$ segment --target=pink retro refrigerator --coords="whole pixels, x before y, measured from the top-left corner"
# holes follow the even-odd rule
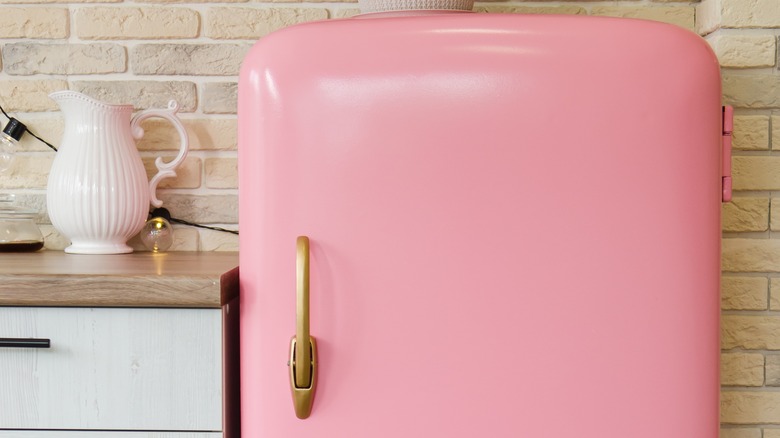
[[[239,82],[239,124],[242,437],[254,438],[413,438],[417,437],[640,438],[716,438],[718,434],[720,202],[729,198],[730,111],[721,109],[719,64],[706,43],[693,33],[671,25],[641,20],[570,16],[496,15],[449,11],[367,13],[355,18],[297,25],[262,38],[246,57]]]

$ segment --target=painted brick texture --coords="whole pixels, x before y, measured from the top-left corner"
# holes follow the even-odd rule
[[[770,204],[768,198],[734,197],[731,202],[723,205],[723,231],[732,232],[766,231],[769,227],[769,208]]]
[[[206,114],[235,114],[237,109],[237,82],[212,82],[206,84],[202,87],[203,91],[202,95],[203,105],[202,111]]]
[[[764,371],[765,363],[764,356],[759,353],[724,353],[721,357],[721,384],[724,386],[748,386],[755,387],[764,385]]]
[[[726,70],[723,74],[723,84],[724,102],[732,105],[738,109],[780,109],[780,75],[777,75],[774,71],[770,73],[751,72],[747,73],[740,71],[733,72]]]
[[[619,17],[647,19],[669,23],[688,29],[693,30],[695,22],[695,10],[693,6],[657,6],[653,7],[639,6],[634,7],[622,5],[620,6],[595,6],[592,10],[593,15],[598,15]]]
[[[762,430],[758,428],[725,428],[721,429],[720,438],[762,438]]]
[[[274,31],[290,25],[308,21],[327,19],[329,15],[328,10],[323,8],[279,8],[263,9],[243,7],[213,7],[208,11],[204,34],[211,39],[255,39],[260,38]]]
[[[767,115],[739,115],[734,117],[734,126],[732,147],[737,150],[766,150],[770,148],[769,139],[770,117]]]
[[[61,7],[47,7],[43,8],[10,6],[2,6],[4,24],[0,28],[0,38],[54,39],[62,39],[69,37],[69,30],[68,9]]]
[[[716,35],[709,40],[718,57],[722,67],[737,68],[770,67],[774,66],[776,61],[776,39],[775,35]]]
[[[124,80],[103,80],[99,81],[72,81],[70,88],[88,95],[105,102],[116,104],[133,104],[136,109],[163,108],[167,107],[169,100],[174,99],[179,103],[181,112],[195,112],[197,105],[196,83],[188,81],[167,81],[145,80],[130,81]]]
[[[3,52],[3,62],[6,73],[18,76],[40,74],[64,75],[121,73],[126,71],[127,58],[125,49],[122,45],[107,43],[81,44],[12,43],[5,45]]]
[[[498,13],[540,14],[571,14],[582,15],[587,14],[587,10],[583,7],[579,6],[571,5],[541,6],[511,6],[500,4],[490,4],[482,6],[477,6],[473,9],[477,12]]]
[[[766,310],[768,305],[769,282],[766,277],[723,276],[722,280],[721,291],[721,306],[723,310]]]
[[[237,122],[234,118],[226,119],[188,119],[182,120],[187,132],[190,144],[190,151],[235,151],[237,147]],[[145,135],[137,142],[137,146],[140,151],[177,151],[179,147],[178,133],[171,123],[157,119],[148,119],[141,124],[145,131]]]
[[[200,15],[195,11],[187,8],[169,7],[155,7],[129,8],[107,7],[85,7],[77,9],[74,15],[76,34],[79,38],[87,40],[142,39],[169,39],[194,38],[198,36],[200,24]]]
[[[721,6],[722,22],[722,27],[741,28],[776,28],[780,27],[780,10],[775,0],[722,0]]]
[[[232,158],[208,158],[205,162],[205,171],[206,177],[205,184],[208,188],[219,189],[238,189],[237,166],[237,160]]]
[[[7,79],[0,82],[0,100],[3,104],[5,110],[15,112],[35,112],[52,111],[57,110],[56,103],[47,97],[52,92],[68,88],[68,81],[57,79],[37,79],[25,80]]]
[[[246,44],[142,44],[133,49],[130,56],[134,75],[191,75],[214,76],[233,76],[238,75],[240,65],[250,46]]]

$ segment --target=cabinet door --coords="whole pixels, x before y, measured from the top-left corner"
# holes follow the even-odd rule
[[[222,430],[222,409],[221,312],[216,309],[5,308],[0,308],[0,338],[50,338],[51,348],[0,348],[0,429],[67,429],[213,431]]]

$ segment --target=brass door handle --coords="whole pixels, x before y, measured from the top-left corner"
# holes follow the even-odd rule
[[[290,348],[290,358],[288,364],[290,368],[290,382],[296,416],[301,419],[308,418],[311,412],[317,380],[317,354],[316,341],[310,334],[309,318],[310,314],[309,303],[309,263],[310,253],[308,236],[299,236],[296,243],[297,247],[296,268],[296,335],[291,339]]]
[[[297,239],[297,248],[296,269],[297,285],[296,338],[299,344],[305,346],[309,345],[310,339],[310,333],[309,320],[310,316],[309,307],[309,298],[310,294],[309,281],[309,267],[310,263],[309,258],[309,239],[305,236],[299,236]],[[296,381],[298,387],[309,387],[311,379],[310,367],[298,366],[295,373]],[[300,364],[307,364],[311,362],[310,353],[309,348],[297,348],[295,358],[295,363]]]

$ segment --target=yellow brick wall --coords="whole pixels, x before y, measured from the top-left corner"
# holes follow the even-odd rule
[[[780,32],[780,3],[776,0],[703,0],[697,7],[696,28],[714,48],[722,65],[724,102],[735,107],[733,175],[735,191],[734,202],[723,206],[723,267],[721,344],[723,350],[721,368],[721,416],[722,438],[780,438],[780,312],[780,278],[773,278],[780,270],[780,239],[775,239],[775,232],[780,230],[780,198],[775,193],[780,187],[780,124],[780,75],[778,71],[778,36]]]

